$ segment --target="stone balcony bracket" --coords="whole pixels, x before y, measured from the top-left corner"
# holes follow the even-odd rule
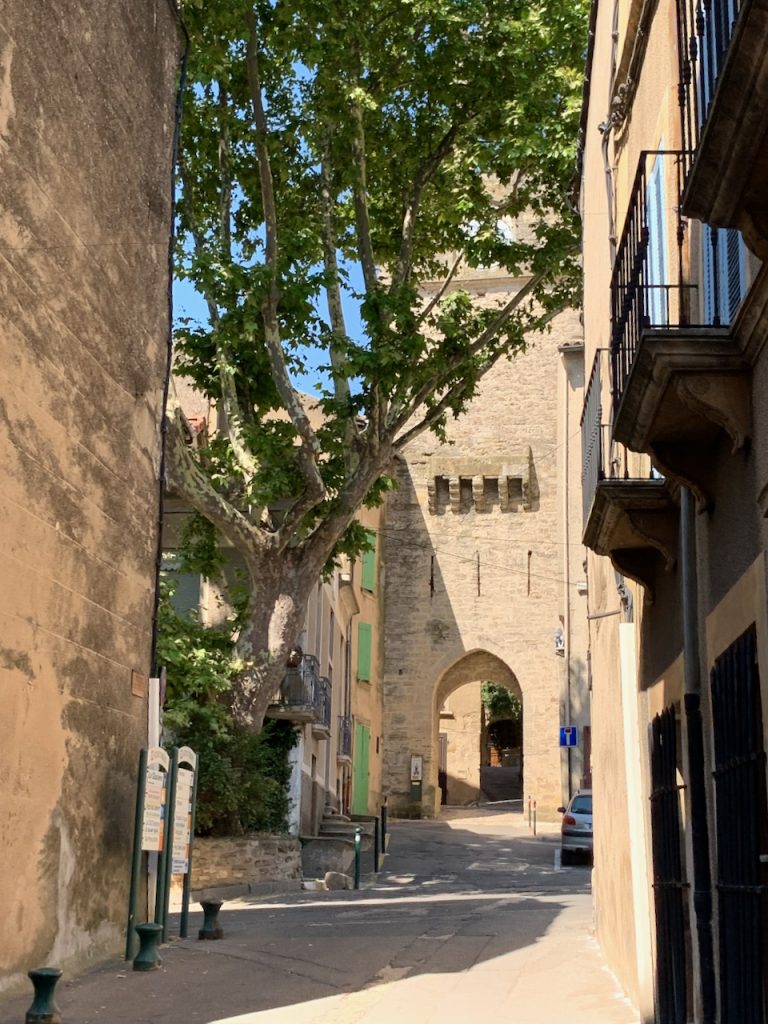
[[[671,572],[675,568],[677,553],[679,513],[669,482],[658,479],[613,479],[599,481],[584,531],[583,543],[597,554],[609,557],[618,571],[644,586],[648,603],[653,603],[657,574],[661,571]]]
[[[749,364],[737,340],[738,320],[732,329],[688,328],[648,330],[644,332],[614,421],[613,436],[631,450],[649,454],[660,473],[692,489],[701,508],[710,507],[712,462],[709,452],[722,430],[729,436],[733,453],[748,448],[751,434],[751,377]]]

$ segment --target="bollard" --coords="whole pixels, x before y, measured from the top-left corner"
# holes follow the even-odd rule
[[[354,863],[354,889],[360,889],[360,871],[361,849],[361,838],[362,830],[358,825],[355,829],[354,846],[354,854],[355,858]]]
[[[535,837],[537,833],[536,830],[536,824],[537,806],[537,802],[535,799],[533,802],[533,834]]]
[[[379,819],[377,816],[374,821],[374,833],[373,856],[373,861],[374,873],[378,875],[379,869],[379,857],[380,849],[379,826]]]
[[[528,824],[529,830],[532,826],[531,800],[530,795],[528,798]]]
[[[160,969],[162,962],[158,950],[158,945],[162,930],[162,925],[155,923],[142,923],[135,926],[135,930],[138,935],[140,944],[138,953],[133,961],[133,971],[147,972]]]
[[[384,796],[384,801],[381,808],[381,853],[386,854],[386,844],[388,820],[388,811],[387,802],[388,798]]]
[[[61,1024],[62,1018],[58,1007],[55,1002],[54,995],[55,986],[62,975],[61,969],[54,967],[44,967],[28,971],[28,976],[32,982],[34,989],[34,997],[33,1002],[26,1014],[25,1024]]]
[[[217,940],[223,938],[224,934],[218,920],[218,914],[223,903],[222,900],[209,900],[200,903],[204,913],[204,920],[203,927],[199,930],[198,937],[201,940]]]

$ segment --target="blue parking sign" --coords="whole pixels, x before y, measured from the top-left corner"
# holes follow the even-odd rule
[[[560,741],[559,745],[562,747],[573,747],[577,746],[577,727],[573,726],[564,726],[560,728]]]

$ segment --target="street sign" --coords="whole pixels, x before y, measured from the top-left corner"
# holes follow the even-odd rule
[[[147,851],[159,851],[163,849],[167,806],[167,786],[169,766],[169,756],[162,748],[156,747],[147,751],[147,763],[142,790],[141,825],[141,849]]]
[[[577,747],[577,727],[573,726],[564,726],[560,728],[560,736],[559,745],[562,747]]]

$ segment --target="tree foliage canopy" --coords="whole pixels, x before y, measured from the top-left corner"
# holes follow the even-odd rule
[[[499,359],[522,349],[526,338],[576,297],[576,221],[565,200],[576,135],[585,29],[585,0],[268,0],[251,5],[229,0],[185,0],[183,14],[190,34],[189,79],[181,137],[177,272],[205,296],[208,317],[178,328],[176,369],[218,404],[220,432],[200,453],[189,448],[178,409],[169,463],[171,484],[258,568],[267,559],[286,559],[312,577],[340,550],[355,551],[364,540],[353,515],[362,502],[380,502],[392,456],[420,431],[432,428],[440,437],[447,420],[464,410],[484,372]],[[504,306],[478,302],[460,287],[461,268],[502,267],[519,282]],[[319,358],[323,382],[314,413],[293,385],[298,375]]]

